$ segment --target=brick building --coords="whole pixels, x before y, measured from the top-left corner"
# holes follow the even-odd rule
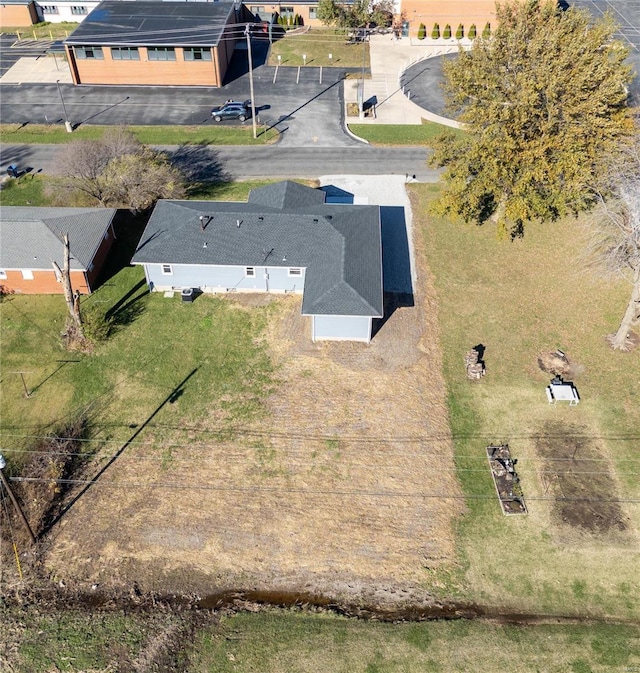
[[[53,268],[54,260],[62,269],[64,252],[63,237],[68,233],[70,246],[70,274],[73,288],[84,294],[89,294],[95,286],[114,239],[113,221],[116,209],[94,208],[69,208],[5,206],[0,209],[0,284],[5,292],[24,294],[63,294],[63,288]]]
[[[244,23],[253,19],[242,4],[223,0],[219,2],[199,2],[140,0],[125,2],[118,0],[105,0],[96,7],[64,42],[74,84],[221,86],[237,40],[243,39]]]

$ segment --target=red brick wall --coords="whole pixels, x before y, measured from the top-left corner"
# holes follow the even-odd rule
[[[24,280],[21,271],[9,270],[6,271],[7,279],[0,279],[0,285],[17,294],[63,294],[63,288],[61,283],[57,282],[53,269],[49,270],[33,270],[33,280]],[[84,271],[71,271],[71,280],[74,290],[79,290],[81,294],[86,294],[90,293],[90,289],[87,284]]]

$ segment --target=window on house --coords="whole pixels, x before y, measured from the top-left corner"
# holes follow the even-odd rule
[[[175,49],[172,47],[147,47],[148,61],[176,61]]]
[[[317,6],[313,6],[309,7],[309,18],[312,19],[317,19]]]
[[[211,50],[206,48],[183,48],[184,58],[185,61],[211,61],[212,57]]]
[[[86,6],[71,6],[71,13],[74,15],[84,15],[88,14],[88,10]]]
[[[24,280],[33,280],[34,278],[32,270],[22,270],[22,276]]]
[[[245,276],[248,277],[255,277],[256,273],[255,272],[255,268],[253,267],[245,267]]]
[[[104,60],[103,51],[101,47],[97,47],[89,46],[83,47],[74,47],[75,56],[79,59],[89,59]]]
[[[0,279],[5,280],[3,279],[7,279],[7,274],[5,270],[0,270]]]
[[[290,6],[283,6],[280,8],[279,15],[285,18],[293,17],[294,15],[294,7]]]
[[[297,267],[295,268],[289,268],[288,270],[288,274],[290,277],[295,276],[301,276],[302,274],[302,269]]]
[[[111,56],[113,60],[140,60],[138,48],[136,47],[111,47]]]
[[[165,275],[172,275],[173,271],[172,270],[172,265],[168,264],[164,264],[163,266],[162,264],[162,274]]]
[[[54,5],[41,5],[43,14],[49,14],[56,15],[60,12],[59,11],[58,7]]]
[[[264,14],[265,10],[265,6],[250,6],[249,8],[251,13],[255,15],[260,15]]]

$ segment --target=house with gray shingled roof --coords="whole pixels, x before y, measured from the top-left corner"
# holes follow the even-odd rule
[[[253,189],[247,203],[174,200],[162,200],[157,203],[131,262],[143,266],[151,291],[173,291],[193,288],[205,293],[238,292],[302,293],[302,314],[310,317],[312,339],[370,341],[373,319],[383,316],[383,284],[380,210],[378,206],[333,204],[325,203],[325,192],[288,181]]]
[[[54,294],[63,293],[62,285],[58,281],[53,266],[54,260],[61,269],[64,264],[64,235],[68,233],[70,245],[70,274],[73,287],[83,294],[89,294],[95,285],[115,237],[113,222],[116,213],[116,209],[3,206],[0,210],[0,283],[7,292],[31,294]]]

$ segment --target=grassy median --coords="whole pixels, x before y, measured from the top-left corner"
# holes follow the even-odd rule
[[[127,129],[133,133],[140,142],[151,145],[180,145],[184,144],[225,145],[261,145],[273,143],[278,137],[278,132],[263,125],[258,126],[257,139],[253,139],[252,124],[248,122],[242,126],[218,126],[213,124],[194,126],[128,126]],[[101,138],[107,128],[113,127],[95,125],[81,125],[71,133],[67,132],[64,127],[59,125],[17,124],[1,124],[0,135],[4,144],[60,144],[78,140],[96,140]]]

